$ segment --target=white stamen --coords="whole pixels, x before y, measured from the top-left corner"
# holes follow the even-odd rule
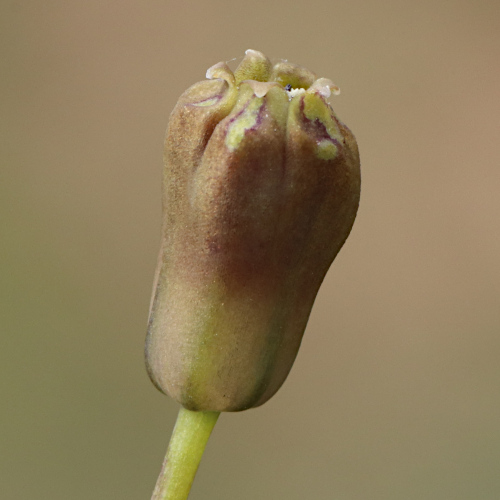
[[[304,88],[293,88],[288,91],[287,92],[289,101],[290,100],[297,95],[299,95],[306,92]]]

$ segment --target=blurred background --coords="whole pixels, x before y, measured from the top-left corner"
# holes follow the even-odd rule
[[[150,499],[179,406],[153,388],[144,369],[143,346],[153,275],[159,243],[162,142],[169,115],[179,95],[217,62],[243,56],[246,48],[258,49],[273,59],[286,58],[333,80],[343,91],[331,101],[339,117],[354,131],[360,146],[363,178],[361,206],[352,234],[330,270],[318,295],[296,364],[281,391],[261,408],[221,417],[209,442],[190,499],[497,500],[500,496],[500,144],[500,5],[496,0],[388,1],[383,2],[310,0],[299,3],[281,0],[244,2],[226,0],[85,2],[4,0],[0,7],[1,30],[0,301],[0,498],[10,500]]]

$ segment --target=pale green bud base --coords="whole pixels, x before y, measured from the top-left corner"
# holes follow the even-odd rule
[[[157,483],[151,500],[183,500],[187,499],[196,473],[208,440],[220,414],[219,412],[191,411],[181,407],[172,435]]]

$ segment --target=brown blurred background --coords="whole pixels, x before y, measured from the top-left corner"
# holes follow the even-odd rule
[[[0,5],[1,71],[0,265],[1,269],[0,498],[8,500],[150,499],[179,405],[159,393],[148,380],[143,364],[143,347],[150,293],[159,243],[162,140],[168,117],[178,96],[214,63],[242,56],[246,48],[261,50],[272,58],[287,58],[333,80],[343,91],[332,102],[337,113],[357,135],[362,158],[363,184],[359,215],[350,238],[331,269],[318,296],[296,364],[280,393],[260,409],[221,416],[210,442],[192,492],[191,499],[496,500],[500,497],[500,161],[500,4],[495,0],[349,2],[231,1],[26,1],[6,0]]]

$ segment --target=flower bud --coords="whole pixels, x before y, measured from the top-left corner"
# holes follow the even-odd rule
[[[296,356],[316,294],[329,267],[345,241],[354,222],[360,196],[360,166],[357,144],[351,132],[336,116],[327,100],[331,93],[339,93],[332,82],[296,65],[284,61],[274,65],[260,52],[249,50],[234,73],[222,62],[207,70],[207,80],[195,84],[181,96],[171,115],[165,140],[163,192],[163,216],[161,246],[155,280],[146,345],[146,358],[149,375],[157,387],[190,410],[219,411],[238,411],[263,404],[277,391],[287,377]]]

